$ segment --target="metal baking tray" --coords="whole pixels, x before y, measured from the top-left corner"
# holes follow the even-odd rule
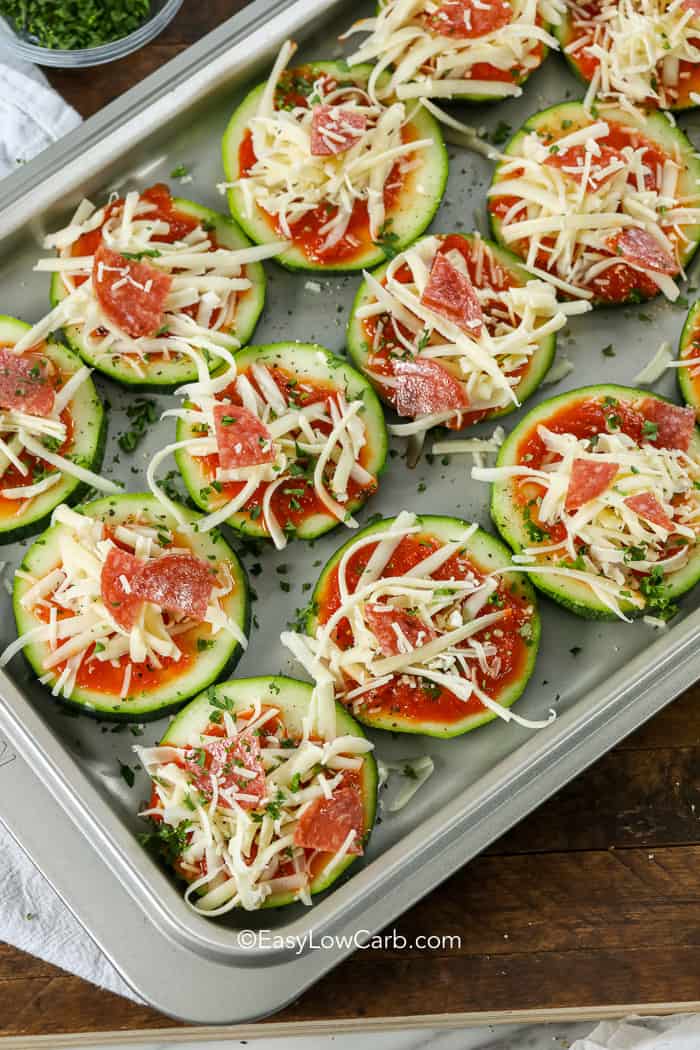
[[[0,731],[18,758],[0,763],[0,814],[138,993],[161,1010],[192,1021],[239,1022],[275,1012],[352,951],[352,934],[377,932],[699,677],[700,590],[686,598],[674,625],[662,632],[644,624],[589,624],[542,599],[543,639],[537,669],[517,710],[539,718],[553,705],[560,717],[539,734],[499,721],[450,742],[373,733],[379,757],[392,760],[430,753],[436,772],[410,804],[397,814],[384,813],[366,855],[347,880],[308,909],[301,905],[255,914],[237,912],[212,922],[188,909],[178,886],[137,843],[139,805],[147,794],[145,776],[137,773],[133,789],[120,776],[120,762],[135,767],[132,734],[84,717],[69,717],[34,680],[20,657],[0,677]],[[1,184],[0,201],[0,310],[33,321],[47,310],[46,275],[31,273],[43,231],[62,224],[83,195],[101,200],[112,188],[145,187],[184,163],[193,176],[190,184],[175,187],[180,194],[224,210],[215,186],[222,176],[218,146],[229,115],[246,88],[266,74],[281,42],[291,34],[302,44],[301,57],[339,57],[338,34],[361,11],[344,0],[316,0],[312,20],[306,0],[259,0]],[[639,308],[602,311],[573,320],[558,345],[576,366],[564,382],[540,390],[539,398],[590,382],[629,382],[662,339],[677,342],[685,311],[660,300]],[[279,643],[279,633],[307,598],[302,584],[314,582],[318,567],[348,536],[341,528],[310,545],[295,544],[282,552],[263,550],[263,573],[254,579],[258,625],[237,674],[299,672]],[[267,304],[254,341],[314,340],[342,353],[346,317],[359,277],[319,277],[321,294],[308,287],[303,275],[288,274],[270,263]],[[469,479],[469,457],[423,459],[410,470],[397,442],[397,453],[362,518],[401,510],[453,514],[488,525],[488,488]],[[432,228],[439,232],[483,228],[490,163],[480,156],[452,147],[448,191]],[[466,120],[493,129],[503,121],[515,128],[532,112],[582,92],[557,56],[551,56],[517,101],[466,110]],[[145,463],[173,432],[168,422],[154,426],[133,455],[120,452],[115,439],[125,427],[129,394],[98,377],[98,386],[112,408],[106,470],[136,492],[145,488]],[[95,849],[73,873],[60,836],[72,820]],[[38,819],[36,775],[64,816],[58,824]],[[287,946],[247,946],[240,931],[261,927],[288,938]],[[4,646],[13,635],[9,597],[0,586],[0,641]],[[23,544],[2,550],[7,581],[22,557]],[[147,723],[139,743],[157,741],[165,722]],[[346,936],[346,947],[311,947],[332,935]],[[281,591],[278,567],[289,564],[290,593]],[[672,378],[655,388],[673,397]],[[161,410],[174,399],[157,395]],[[615,357],[600,352],[614,341]]]

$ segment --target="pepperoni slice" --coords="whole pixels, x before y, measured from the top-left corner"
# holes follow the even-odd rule
[[[669,532],[673,532],[673,522],[667,515],[653,493],[643,492],[627,498],[623,501],[627,506],[642,518],[651,523],[660,526]]]
[[[575,513],[586,503],[600,495],[609,487],[618,470],[618,463],[600,462],[584,459],[575,459],[573,463],[565,503],[565,509],[567,513]]]
[[[680,268],[678,263],[668,250],[653,236],[645,230],[637,227],[627,227],[618,234],[610,243],[614,251],[628,261],[646,269],[670,276],[678,274]]]
[[[302,814],[297,824],[294,835],[294,841],[296,845],[323,852],[337,853],[353,829],[356,833],[348,852],[354,854],[362,854],[362,839],[364,828],[364,817],[362,801],[358,788],[342,784],[335,790],[331,799],[321,798],[314,801]]]
[[[700,0],[682,0],[681,6],[684,10],[691,11],[694,17],[700,17]]]
[[[394,391],[394,404],[399,415],[414,417],[422,415],[466,408],[468,404],[467,396],[460,382],[435,361],[419,358],[415,360],[399,361],[394,365],[394,374],[397,381]]]
[[[111,548],[103,565],[101,575],[101,595],[105,606],[118,625],[128,631],[133,627],[144,601],[135,591],[135,583],[144,564],[131,554],[117,547]],[[129,588],[125,587],[122,577],[126,580]]]
[[[272,461],[275,455],[271,436],[266,426],[252,413],[242,406],[227,404],[219,404],[214,407],[215,430],[221,468],[225,470],[256,465]]]
[[[33,415],[44,416],[49,414],[53,408],[55,398],[47,359],[30,353],[20,356],[7,349],[0,349],[0,407],[7,409],[17,409]]]
[[[438,9],[424,18],[425,23],[435,32],[445,36],[468,39],[477,38],[505,26],[512,20],[513,10],[505,0],[443,0]]]
[[[641,404],[641,411],[648,422],[656,425],[655,433],[643,433],[650,428],[643,428],[642,440],[646,439],[658,447],[676,449],[687,451],[695,426],[695,410],[688,407],[680,407],[674,404],[649,398]]]
[[[347,151],[361,139],[366,129],[366,115],[351,109],[327,105],[313,106],[311,128],[311,154],[315,156],[326,156],[337,155]]]
[[[472,283],[467,274],[462,272],[453,265],[445,254],[439,253],[434,258],[428,281],[421,297],[421,302],[440,315],[466,329],[470,335],[476,337],[480,334],[483,322],[483,312]]]
[[[211,566],[190,554],[167,554],[142,565],[133,585],[134,594],[172,613],[178,613],[201,621],[205,615],[215,576]]]
[[[236,738],[223,738],[212,741],[188,754],[186,760],[186,767],[196,788],[209,800],[212,796],[213,790],[211,776],[216,779],[219,791],[223,791],[253,796],[247,799],[235,798],[235,802],[244,809],[256,809],[266,794],[266,781],[258,737],[243,735]],[[229,800],[220,797],[220,803],[229,806]]]
[[[616,148],[601,144],[599,148],[601,153],[592,156],[586,182],[586,191],[595,192],[617,173],[618,168],[608,171],[613,161],[619,160],[625,163],[624,155]],[[569,148],[561,152],[550,153],[544,163],[549,166],[558,168],[565,174],[581,184],[584,176],[586,161],[586,147],[581,144]]]
[[[403,610],[380,604],[367,604],[364,609],[365,619],[378,642],[383,655],[388,656],[394,655],[407,649],[400,640],[401,636],[405,637],[409,650],[425,644],[435,637],[434,631],[422,622],[419,617]]]
[[[95,251],[92,274],[93,286],[97,300],[109,320],[132,338],[155,335],[163,323],[164,307],[172,282],[170,277],[147,262],[129,259],[101,243]]]

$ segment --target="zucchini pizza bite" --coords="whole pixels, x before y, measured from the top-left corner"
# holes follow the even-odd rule
[[[66,227],[44,238],[44,247],[57,249],[57,257],[40,259],[34,269],[52,273],[51,298],[54,310],[34,327],[37,338],[61,326],[71,347],[89,364],[115,380],[134,389],[168,389],[197,376],[194,357],[204,354],[211,368],[250,338],[263,306],[266,282],[260,260],[275,255],[280,246],[253,247],[232,220],[188,200],[173,198],[165,185],[158,184],[140,193],[132,190],[123,198],[113,195],[100,209],[84,199]]]
[[[586,98],[638,104],[672,110],[681,110],[697,105],[700,97],[700,4],[695,0],[568,0],[565,15],[555,29],[564,54],[576,74],[590,84]]]
[[[502,445],[495,468],[472,468],[473,478],[493,482],[491,513],[500,532],[516,553],[514,560],[542,591],[579,615],[592,618],[629,620],[632,616],[648,613],[665,620],[675,611],[671,603],[695,584],[700,575],[700,443],[693,409],[682,408],[648,392],[620,386],[596,386],[575,390],[542,403],[525,417]]]
[[[371,745],[354,719],[332,697],[332,693],[289,678],[278,676],[236,680],[216,686],[191,702],[173,721],[157,747],[134,747],[154,785],[149,806],[140,815],[151,819],[155,830],[141,839],[154,846],[188,885],[184,897],[196,911],[212,918],[238,907],[249,911],[300,902],[310,905],[311,896],[329,888],[363,851],[375,820],[378,778]]]
[[[558,303],[553,286],[532,277],[513,254],[477,235],[446,234],[425,237],[366,278],[357,293],[348,328],[347,339],[350,356],[396,413],[414,421],[391,427],[392,433],[416,433],[440,424],[458,430],[514,410],[536,390],[549,369],[555,353],[556,332],[566,324],[568,315],[589,310],[587,302]]]
[[[631,112],[611,106],[599,107],[594,117],[579,102],[557,105],[530,118],[511,140],[496,169],[489,194],[492,229],[497,240],[518,254],[530,270],[547,278],[566,295],[590,299],[594,304],[638,303],[661,292],[672,301],[680,294],[675,279],[695,252],[700,236],[700,161],[686,135],[667,116],[659,112]]]
[[[681,336],[679,351],[679,360],[670,362],[669,367],[674,367],[678,369],[678,380],[681,394],[686,403],[694,408],[697,414],[700,409],[700,300],[690,308]]]
[[[88,369],[73,353],[54,341],[34,341],[29,325],[10,317],[0,315],[0,543],[14,542],[41,530],[55,507],[62,503],[77,501],[89,486],[105,492],[118,492],[117,485],[99,476],[106,434],[105,414]]]
[[[338,550],[323,569],[313,593],[305,634],[285,631],[281,640],[316,681],[333,683],[337,697],[363,724],[385,730],[448,738],[460,735],[497,717],[536,729],[549,723],[524,719],[508,709],[522,693],[534,667],[541,630],[533,591],[525,577],[510,572],[510,553],[499,541],[474,525],[452,517],[420,516],[404,511],[399,516],[372,524]]]
[[[561,20],[566,8],[562,0],[398,0],[387,0],[379,4],[376,15],[356,22],[344,36],[367,31],[369,36],[347,60],[351,67],[364,62],[377,62],[370,83],[370,94],[380,98],[394,96],[400,99],[431,98],[485,101],[521,96],[524,80],[543,63],[549,48],[558,49],[557,39],[552,34],[553,27]],[[392,74],[380,81],[379,76],[387,68]]]
[[[284,240],[287,248],[276,260],[291,269],[349,271],[377,265],[420,235],[430,222],[441,200],[447,177],[447,156],[438,124],[424,108],[413,105],[409,111],[399,100],[385,106],[373,100],[368,92],[371,67],[361,65],[349,71],[345,63],[317,62],[286,69],[296,47],[289,41],[282,48],[267,82],[254,89],[234,112],[222,143],[230,211],[253,241],[262,244]]]
[[[190,524],[188,532],[149,495],[131,494],[103,498],[73,510],[62,504],[53,513],[52,525],[29,549],[15,575],[13,604],[18,636],[0,656],[1,667],[22,649],[35,674],[56,698],[107,720],[149,720],[175,709],[234,666],[245,647],[249,623],[249,601],[245,573],[234,552],[222,538],[193,532],[198,515],[180,506],[179,517]]]
[[[351,528],[358,527],[352,515],[376,489],[387,453],[387,437],[381,405],[368,382],[353,368],[327,350],[315,344],[281,343],[247,348],[236,354],[231,368],[213,380],[204,373],[199,382],[182,389],[186,397],[183,407],[163,414],[178,417],[177,440],[157,453],[146,472],[154,495],[168,504],[155,476],[160,463],[172,453],[194,502],[209,513],[197,523],[200,533],[225,522],[247,535],[270,538],[282,550],[291,535],[310,540],[342,523]]]

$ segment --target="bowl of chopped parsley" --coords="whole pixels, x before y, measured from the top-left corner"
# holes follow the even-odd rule
[[[88,67],[103,64],[126,56],[148,43],[170,23],[184,0],[112,0],[108,4],[97,0],[0,0],[0,43],[17,57],[40,65],[56,67]]]

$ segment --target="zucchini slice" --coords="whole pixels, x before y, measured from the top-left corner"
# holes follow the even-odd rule
[[[246,572],[230,547],[220,535],[196,533],[197,514],[179,505],[179,520],[166,512],[149,494],[130,494],[103,498],[82,506],[78,512],[62,507],[55,512],[53,525],[29,548],[15,577],[13,604],[19,640],[7,649],[1,660],[7,663],[25,637],[24,652],[34,672],[60,700],[89,714],[113,721],[148,721],[181,707],[186,700],[229,672],[238,663],[249,628],[250,609]],[[166,607],[142,598],[131,628],[124,619],[132,599],[141,593],[136,581],[144,566],[167,565],[170,573],[175,559],[186,559],[185,569],[178,572],[176,582],[192,595],[200,584],[186,574],[215,572],[214,592],[206,598],[207,607],[216,606],[225,625],[217,632],[200,614],[161,614]],[[85,630],[79,633],[84,646],[70,655],[83,654],[74,674],[65,660],[53,665],[50,632],[40,630],[47,625],[47,606],[36,602],[36,584],[52,578],[40,596],[59,612],[58,647],[66,644],[59,625],[81,615],[85,620]],[[110,549],[101,540],[112,540],[125,556],[108,591],[103,570]],[[57,588],[67,577],[77,584],[65,598],[54,595]],[[41,637],[26,634],[38,628]],[[129,561],[136,551],[139,562]]]
[[[522,693],[534,668],[541,628],[532,587],[520,574],[510,573],[511,559],[507,548],[491,535],[457,518],[442,516],[417,516],[404,511],[397,518],[385,519],[362,530],[334,554],[322,571],[314,590],[305,632],[316,641],[311,649],[300,635],[283,634],[283,642],[312,671],[331,672],[339,698],[362,724],[390,731],[448,738],[463,734],[498,717],[513,718],[527,725],[539,727],[507,710]],[[354,646],[358,649],[354,675],[333,670],[327,655]],[[443,641],[441,669],[436,670],[435,651],[427,650],[423,659],[418,654],[421,646],[435,646],[454,628],[458,618],[462,630],[448,650]],[[477,681],[472,688],[454,654],[458,649]],[[348,598],[339,602],[342,578],[346,583]],[[353,608],[353,629],[341,611]],[[371,582],[364,584],[360,573],[371,569]],[[359,587],[364,597],[358,601],[353,597]],[[466,638],[471,637],[482,644],[475,648]],[[487,662],[479,666],[477,652]],[[425,561],[423,572],[415,567]]]
[[[567,5],[561,20],[554,30],[564,55],[572,70],[584,82],[588,84],[601,66],[599,54],[591,55],[588,49],[595,33],[596,50],[606,53],[605,96],[664,110],[683,111],[697,106],[691,96],[700,90],[700,66],[697,60],[697,40],[700,35],[698,15],[691,5],[675,5],[664,0],[656,4],[627,6],[614,0],[591,0],[583,5]],[[630,36],[644,41],[644,47],[635,48],[634,59],[630,64]],[[603,95],[599,85],[598,94]]]
[[[30,440],[95,473],[100,471],[106,438],[106,417],[102,403],[87,370],[64,408],[58,412],[60,392],[82,368],[81,360],[59,343],[50,340],[38,343],[20,357],[29,358],[37,369],[47,369],[55,400],[52,410],[26,415],[23,423]],[[14,413],[9,410],[6,414],[6,427],[0,427],[0,433],[12,452],[28,473],[24,474],[5,454],[0,452],[0,543],[16,542],[42,530],[56,505],[78,502],[88,487],[84,481],[29,453],[21,439]],[[7,316],[0,316],[0,348],[11,348],[22,339],[31,328],[28,324]],[[29,486],[39,486],[38,494],[28,499],[4,497],[3,490],[14,491]],[[54,484],[48,484],[49,478],[59,478]]]
[[[490,5],[453,1],[437,5],[430,3],[406,5],[399,0],[379,2],[374,18],[361,20],[352,30],[370,34],[347,59],[350,66],[384,59],[390,51],[394,57],[391,67],[392,73],[376,91],[377,97],[422,98],[475,102],[491,102],[522,95],[521,86],[546,58],[549,48],[558,46],[543,9],[550,15],[555,11],[552,5],[518,0],[500,0]],[[413,59],[418,52],[423,60],[417,72]]]
[[[364,65],[349,70],[342,62],[316,62],[281,72],[278,59],[269,81],[250,92],[232,115],[223,140],[223,166],[230,186],[228,196],[231,213],[250,238],[259,245],[287,240],[289,248],[275,258],[291,270],[330,271],[352,271],[375,266],[417,238],[431,222],[444,192],[447,176],[447,155],[439,125],[425,109],[417,106],[400,132],[397,124],[387,140],[388,148],[399,149],[410,141],[431,140],[428,146],[402,155],[416,166],[401,172],[401,156],[380,181],[386,207],[379,229],[371,233],[365,203],[369,186],[376,191],[377,173],[383,174],[382,160],[373,158],[376,118],[372,115],[368,134],[353,138],[351,147],[333,156],[312,154],[309,147],[298,145],[311,135],[307,111],[320,108],[330,90],[345,89],[346,104],[367,106],[366,91],[372,67]],[[269,189],[263,186],[262,176],[246,175],[257,161],[250,125],[262,106],[270,114],[284,109],[284,123],[296,125],[292,138],[277,136],[275,153],[267,167],[286,179],[294,168],[295,178],[288,231],[278,222],[272,209],[281,207],[279,177],[268,176]],[[333,246],[323,226],[338,214],[340,186],[347,171],[347,158],[355,158],[363,140],[372,163],[356,175],[358,195],[347,229]],[[329,191],[311,207],[308,203],[318,182]],[[334,93],[332,103],[342,113],[343,98]],[[266,211],[262,206],[263,191],[270,206]],[[284,159],[277,163],[286,144],[290,144]],[[393,120],[383,109],[381,121]],[[305,181],[304,171],[314,176]]]
[[[174,277],[174,282],[163,308],[157,333],[133,338],[115,322],[107,331],[104,312],[99,309],[93,283],[86,284],[85,296],[65,315],[64,332],[68,342],[84,361],[110,378],[134,390],[168,391],[197,378],[196,362],[181,346],[201,347],[212,371],[222,364],[215,351],[218,345],[230,353],[250,340],[265,301],[265,276],[259,254],[233,220],[195,202],[170,196],[166,186],[158,185],[141,193],[138,207],[152,207],[137,218],[144,224],[147,218],[169,224],[170,230],[151,233],[140,227],[117,242],[125,265],[143,263]],[[52,275],[51,300],[54,309],[66,301],[77,274],[79,280],[90,275],[92,264],[74,270],[65,269],[72,254],[89,260],[103,242],[101,227],[89,230],[94,221],[90,215],[82,225],[86,233],[75,232],[60,239],[62,246],[73,235],[73,241],[61,248],[59,262],[42,261],[42,268],[63,267]],[[221,288],[221,277],[237,278],[236,257],[230,254],[220,274],[216,275],[217,261],[205,257],[216,250],[234,253],[250,250],[253,259],[240,263],[239,275],[250,283],[242,290]],[[182,238],[209,239],[211,248],[194,247],[188,255],[187,267],[177,267],[168,257],[174,252],[185,258],[187,247]],[[104,221],[114,223],[123,200],[108,206]],[[201,267],[216,276],[217,288],[209,287]],[[201,300],[206,292],[219,297],[219,307]],[[193,287],[188,289],[185,279],[189,271],[193,278]],[[201,319],[199,330],[192,322]],[[220,324],[221,310],[227,315]],[[138,285],[139,273],[132,275]],[[186,302],[189,291],[193,301]]]
[[[533,582],[543,592],[578,615],[591,619],[627,618],[648,613],[665,618],[672,612],[671,603],[693,587],[700,577],[700,545],[683,529],[684,507],[693,508],[700,500],[700,439],[691,413],[647,391],[613,385],[600,385],[571,391],[538,404],[514,429],[501,447],[495,469],[473,470],[473,477],[492,481],[491,514],[500,533],[518,556],[533,548],[555,546],[553,552],[518,559]],[[544,455],[548,457],[548,475],[537,473]],[[599,552],[606,546],[618,549],[605,558]],[[543,519],[541,500],[548,499]],[[563,546],[570,535],[574,546]],[[687,458],[679,454],[678,449],[687,449]],[[662,562],[676,556],[666,567]],[[562,463],[556,471],[551,463]],[[669,520],[665,529],[662,515]]]
[[[697,360],[700,356],[700,299],[691,306],[681,334],[679,349],[679,359]],[[697,413],[700,408],[700,370],[697,366],[678,368],[678,382],[681,394],[686,403],[695,408]]]
[[[495,169],[489,193],[490,222],[495,240],[519,255],[534,272],[545,270],[564,295],[587,298],[595,305],[613,305],[643,301],[661,292],[674,301],[679,294],[675,279],[696,251],[700,235],[700,224],[692,221],[700,176],[700,161],[685,133],[660,111],[641,111],[634,126],[623,108],[599,104],[596,116],[591,116],[580,102],[566,102],[531,116],[505,147],[505,156]],[[644,198],[646,211],[655,215],[642,223],[632,218],[638,198]],[[647,171],[645,187],[641,194],[631,172],[642,164]],[[674,163],[672,180],[662,187],[658,177],[668,159]],[[588,170],[582,206],[579,202],[582,180]],[[669,198],[685,210],[676,214]],[[597,212],[595,222],[586,220],[590,211]],[[549,265],[549,252],[555,252],[556,263]],[[562,210],[562,193],[568,203]]]
[[[147,837],[166,853],[178,876],[192,885],[187,897],[202,915],[218,915],[238,905],[248,909],[280,907],[325,891],[349,868],[366,844],[375,821],[378,784],[377,765],[360,726],[338,702],[325,700],[334,707],[335,737],[358,738],[356,752],[346,746],[337,753],[360,762],[360,769],[341,772],[305,734],[304,723],[311,717],[312,685],[280,675],[234,680],[209,689],[188,704],[171,723],[156,749],[136,748],[149,775],[157,778],[160,765],[168,763],[172,778],[154,780],[151,810],[156,809],[153,834]],[[307,802],[318,811],[313,818],[318,844],[335,845],[325,835],[346,839],[345,826],[354,824],[350,849],[312,849],[308,843],[310,813],[306,815],[307,828],[295,823],[282,859],[271,880],[251,875],[243,885],[232,871],[201,884],[201,865],[187,866],[203,857],[205,840],[202,810],[193,804],[212,785],[204,780],[211,775],[216,776],[220,802],[217,810],[222,840],[236,852],[232,825],[237,819],[224,797],[229,790],[242,797],[236,799],[259,828],[255,836],[271,834],[272,844],[281,836],[266,827],[266,817],[293,819],[298,806]],[[325,780],[334,785],[331,805],[325,802],[318,776],[319,763]],[[349,798],[351,811],[342,819],[337,807]],[[235,777],[235,769],[248,768],[245,779]],[[166,754],[161,748],[179,749]],[[252,864],[247,850],[246,864]],[[254,734],[254,723],[261,728]]]
[[[245,535],[272,539],[280,550],[291,535],[310,540],[347,521],[375,490],[386,461],[387,435],[381,406],[369,383],[350,365],[321,346],[291,342],[247,347],[235,355],[236,373],[232,381],[216,398],[209,396],[179,413],[176,447],[186,440],[192,444],[175,452],[176,461],[192,499],[202,509],[214,515],[230,502],[233,510],[224,520]],[[251,433],[261,454],[244,460],[252,464],[222,472],[222,452],[234,462],[244,462],[237,454],[247,433]],[[343,493],[333,492],[333,484],[343,462],[354,464]],[[322,472],[324,504],[315,481],[315,469],[321,455],[327,460]],[[221,414],[220,426],[211,425],[222,401],[232,401],[230,412]],[[197,441],[213,442],[211,455],[197,455]],[[323,437],[333,431],[340,436],[333,446],[325,446]],[[306,416],[303,429],[298,425],[299,413]],[[340,428],[332,420],[343,418],[347,424]],[[356,456],[352,442],[358,440],[361,445]],[[332,456],[341,456],[336,466]]]
[[[566,306],[558,302],[553,288],[533,279],[516,256],[477,234],[436,234],[424,238],[367,277],[357,292],[347,330],[347,346],[353,362],[370,380],[385,403],[426,426],[442,424],[461,431],[480,421],[507,415],[536,391],[551,366],[557,343],[551,320],[557,316],[559,327],[564,327]],[[441,272],[446,297],[442,306],[428,296],[433,285],[441,290],[433,275]],[[457,319],[451,308],[450,281],[455,292],[464,294],[462,319]],[[414,361],[427,362],[419,389],[415,389],[415,377],[405,371]],[[479,352],[495,366],[491,375],[474,362],[475,342]],[[377,312],[379,283],[388,295],[385,311]],[[510,290],[525,287],[530,282],[534,294],[528,297]],[[455,353],[445,357],[445,345],[453,344]],[[538,336],[538,328],[547,324],[546,335]]]

